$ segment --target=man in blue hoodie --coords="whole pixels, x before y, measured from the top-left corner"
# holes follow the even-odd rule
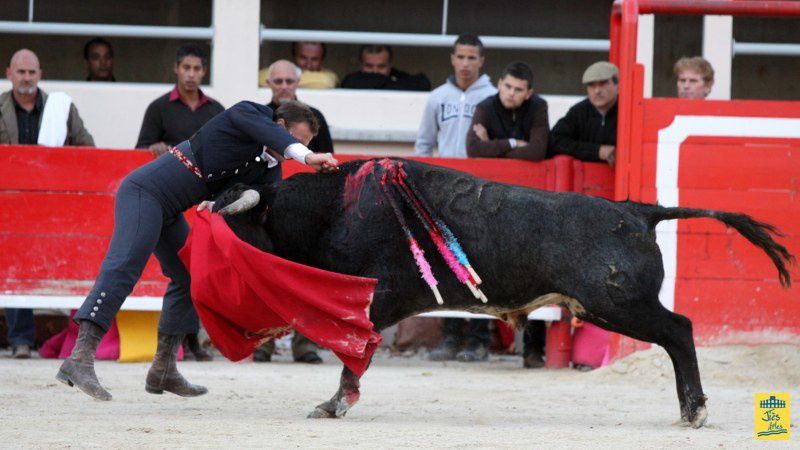
[[[480,72],[484,63],[483,44],[476,35],[460,35],[456,41],[451,56],[451,63],[455,72],[445,83],[434,90],[429,97],[421,123],[415,147],[415,154],[421,156],[433,156],[433,148],[438,147],[438,157],[467,158],[466,141],[476,106],[485,99],[496,94],[498,90],[491,84],[489,76]],[[429,355],[429,360],[442,361],[456,359],[463,362],[481,361],[488,358],[490,340],[488,319],[471,319],[467,325],[465,334],[465,319],[446,318],[444,322],[442,341]]]
[[[466,137],[470,127],[475,107],[484,99],[497,93],[496,89],[491,83],[488,75],[480,73],[484,63],[483,44],[477,36],[464,34],[458,37],[450,56],[454,74],[442,85],[431,92],[424,111],[415,145],[415,154],[419,156],[433,156],[434,148],[438,148],[438,157],[467,158]]]

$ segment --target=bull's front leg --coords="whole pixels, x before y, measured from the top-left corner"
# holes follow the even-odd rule
[[[308,418],[336,418],[343,417],[352,406],[359,400],[360,394],[359,390],[360,386],[359,377],[354,374],[351,370],[344,366],[341,376],[339,389],[330,400],[319,405],[308,416]]]

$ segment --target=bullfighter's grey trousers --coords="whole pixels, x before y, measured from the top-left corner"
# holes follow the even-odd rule
[[[115,316],[141,276],[150,255],[154,253],[160,264],[163,274],[170,279],[163,301],[162,311],[158,328],[160,332],[173,335],[195,333],[199,330],[199,320],[190,299],[190,276],[178,255],[188,235],[189,227],[182,213],[189,208],[208,197],[208,190],[204,182],[170,153],[164,153],[154,161],[137,169],[124,178],[118,190],[115,202],[115,221],[112,239],[93,287],[75,316],[75,320],[90,320],[107,331]],[[187,140],[176,147],[193,163],[197,164],[189,144]]]

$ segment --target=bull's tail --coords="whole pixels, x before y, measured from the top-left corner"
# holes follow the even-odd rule
[[[779,274],[779,279],[782,285],[786,287],[791,286],[791,276],[786,266],[795,262],[794,256],[782,245],[776,242],[772,236],[784,236],[776,227],[770,224],[757,221],[745,214],[710,210],[675,207],[668,208],[655,205],[637,204],[637,206],[645,215],[651,228],[654,228],[657,223],[664,220],[668,220],[692,218],[710,218],[718,220],[735,229],[752,244],[762,249],[773,262]]]

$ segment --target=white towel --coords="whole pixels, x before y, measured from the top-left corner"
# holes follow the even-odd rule
[[[37,143],[43,146],[63,146],[67,138],[67,125],[72,99],[66,93],[60,92],[53,92],[48,95],[44,108],[43,115],[39,132]]]

